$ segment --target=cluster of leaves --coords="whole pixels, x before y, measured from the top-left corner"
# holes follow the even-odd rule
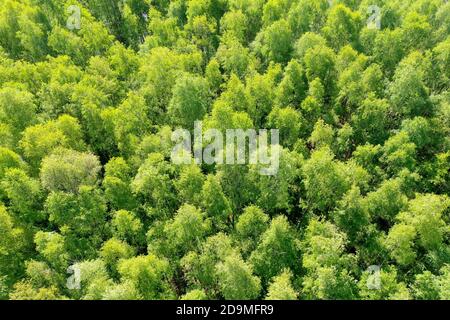
[[[3,0],[0,9],[0,299],[450,299],[450,4],[443,0],[80,0]],[[203,120],[208,128],[276,128],[280,130],[281,158],[277,176],[262,176],[255,165],[174,165],[170,160],[172,131],[179,127],[192,129],[194,120]],[[371,4],[381,8],[381,30],[367,25]],[[66,27],[74,5],[81,9],[80,29]],[[80,289],[67,287],[68,268],[79,271]],[[366,270],[373,265],[380,265],[379,288],[368,286],[374,275]]]

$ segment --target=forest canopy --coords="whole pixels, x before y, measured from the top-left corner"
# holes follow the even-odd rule
[[[439,0],[2,0],[0,8],[0,299],[270,299],[450,299],[450,2]],[[203,163],[176,164],[171,161],[174,131],[181,127],[192,132],[196,120],[223,133],[228,129],[279,129],[279,169],[275,175],[261,175],[258,164],[235,165]]]

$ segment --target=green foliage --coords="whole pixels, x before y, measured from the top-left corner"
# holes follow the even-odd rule
[[[326,147],[313,152],[310,159],[307,160],[303,166],[303,173],[307,199],[311,209],[316,209],[323,212],[330,208],[334,207],[337,200],[343,196],[350,186],[345,176],[345,172],[341,170],[338,162],[332,158],[335,158],[327,146]]]
[[[27,241],[24,230],[16,223],[3,205],[0,205],[0,231],[2,232],[2,236],[0,240],[0,271],[3,276],[6,276],[6,284],[10,285],[17,281],[21,276],[23,272],[23,258],[24,250],[26,247]]]
[[[44,158],[42,162],[40,176],[43,187],[51,191],[56,191],[77,192],[79,187],[82,185],[89,185],[94,186],[97,182],[97,176],[100,169],[100,163],[95,155],[87,153],[81,153],[73,150],[63,149],[58,149],[56,152]]]
[[[122,259],[126,259],[130,258],[134,256],[135,250],[131,246],[124,242],[115,238],[112,238],[107,241],[103,243],[102,247],[101,247],[99,255],[105,263],[110,269],[116,275],[118,262]]]
[[[170,298],[172,294],[167,280],[170,275],[170,270],[168,262],[164,259],[159,258],[153,255],[147,255],[145,256],[139,256],[127,259],[124,259],[119,262],[118,270],[124,281],[129,280],[135,287],[139,293],[145,299],[153,299]]]
[[[196,251],[191,251],[182,258],[180,262],[187,281],[189,285],[195,288],[198,287],[204,288],[209,293],[207,297],[212,298],[219,295],[219,291],[216,265],[221,262],[227,257],[233,254],[237,254],[232,245],[231,239],[223,233],[217,233],[216,235],[209,237],[202,243],[200,248]]]
[[[30,92],[11,87],[3,87],[0,91],[0,121],[5,124],[9,125],[14,134],[17,136],[28,126],[32,123],[36,115],[36,107],[33,96]]]
[[[125,241],[131,244],[137,244],[142,241],[143,227],[142,222],[131,212],[124,210],[120,210],[115,212],[113,218],[111,222],[113,230],[113,235],[120,239]]]
[[[381,269],[379,273],[379,290],[371,290],[370,281],[376,281],[370,278],[376,276],[366,271],[362,275],[358,285],[359,287],[361,297],[366,299],[373,300],[409,300],[411,297],[405,283],[397,281],[397,271],[392,266],[388,266],[388,267]]]
[[[188,292],[180,298],[182,299],[180,300],[207,300],[207,297],[203,290],[195,289]]]
[[[289,224],[286,217],[280,216],[271,221],[270,225],[262,235],[258,245],[249,258],[255,269],[255,273],[261,276],[263,281],[267,281],[281,272],[285,268],[290,268],[293,270],[298,270],[299,254],[296,241],[295,240],[295,232]]]
[[[37,299],[132,300],[155,299],[382,299],[450,299],[450,90],[450,4],[441,0],[208,0],[2,0],[0,8],[0,299]],[[277,156],[275,175],[263,175],[264,163],[227,164],[199,162],[194,156],[188,164],[177,165],[172,158],[178,128],[195,135],[195,121],[202,121],[203,133],[210,128],[225,135],[228,129],[279,130],[279,142],[266,155]],[[191,138],[186,147],[210,146],[204,134],[202,142]],[[80,289],[67,287],[80,270]],[[227,145],[216,156],[234,149]]]
[[[40,185],[38,181],[29,177],[22,169],[13,168],[6,171],[5,175],[1,183],[1,185],[6,195],[10,202],[10,209],[16,213],[23,221],[30,222],[35,222],[43,219],[43,215],[41,212],[42,208],[41,207],[43,195]]]
[[[217,270],[219,284],[221,292],[224,298],[230,300],[245,300],[254,299],[259,295],[260,287],[261,289],[260,279],[252,274],[252,268],[238,256],[234,255],[230,255],[224,259],[225,260],[216,266]]]
[[[209,108],[209,90],[207,81],[202,78],[189,75],[183,75],[177,79],[173,88],[172,97],[168,109],[168,111],[172,118],[174,123],[184,128],[193,128],[194,122],[203,118]]]
[[[242,249],[245,252],[250,252],[254,250],[259,242],[261,236],[268,227],[269,218],[262,210],[255,206],[251,206],[246,208],[245,208],[244,212],[239,217],[235,227],[237,235],[241,243]]]
[[[323,28],[323,32],[329,42],[334,49],[339,49],[346,44],[350,44],[355,47],[357,46],[357,42],[359,31],[361,27],[361,19],[358,13],[354,12],[349,8],[342,4],[337,4],[331,8],[329,14],[328,12],[327,20]]]
[[[292,287],[291,278],[292,274],[288,269],[278,276],[274,277],[272,282],[268,288],[268,292],[265,300],[297,300],[297,295],[296,291]]]
[[[332,223],[315,220],[311,220],[306,230],[305,239],[303,244],[306,248],[302,260],[303,267],[307,270],[307,274],[303,283],[303,290],[308,299],[353,299],[356,297],[354,291],[354,277],[350,274],[353,260],[352,255],[344,252],[346,243],[346,236],[338,230]]]
[[[221,185],[219,180],[216,176],[212,175],[208,175],[205,180],[200,194],[201,198],[202,206],[209,217],[211,217],[213,222],[217,227],[221,228],[225,226],[228,218],[231,214],[231,208],[230,203],[224,193]]]
[[[38,169],[43,158],[59,147],[64,147],[76,150],[84,150],[83,133],[77,119],[67,115],[62,115],[57,120],[48,122],[44,124],[38,124],[34,126],[30,126],[24,130],[22,138],[20,141],[20,146],[27,160],[32,164],[34,168]]]
[[[182,201],[194,205],[199,205],[202,200],[202,195],[201,191],[203,188],[205,178],[201,171],[199,167],[194,165],[190,165],[185,167],[181,172],[178,181],[174,184]],[[216,205],[220,207],[220,203],[215,203],[211,205]],[[209,185],[208,184],[207,189]]]
[[[298,139],[301,128],[301,117],[299,113],[294,109],[290,107],[285,108],[274,108],[271,112],[268,117],[268,125],[272,128],[276,128],[280,130],[280,141],[283,141],[283,146],[288,147],[292,146],[296,141]]]
[[[287,21],[282,19],[273,23],[261,32],[261,50],[263,55],[266,60],[281,63],[285,63],[290,60],[292,48],[293,37],[292,32],[289,25]]]
[[[159,153],[151,153],[139,169],[131,184],[133,192],[144,199],[150,202],[151,205],[160,210],[169,210],[173,208],[175,200],[174,191],[174,186],[171,180],[173,169],[168,162],[164,161],[164,157]]]
[[[205,214],[198,209],[191,205],[185,204],[179,208],[174,217],[174,218],[166,222],[162,231],[164,235],[158,244],[154,244],[153,241],[155,241],[154,237],[160,238],[160,235],[156,233],[154,229],[150,229],[148,236],[148,245],[151,250],[154,246],[156,251],[162,252],[171,256],[182,256],[191,250],[198,248],[206,234],[209,232],[210,226],[210,221],[205,218]]]

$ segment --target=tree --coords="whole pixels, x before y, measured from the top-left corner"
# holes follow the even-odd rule
[[[185,204],[179,208],[175,215],[175,217],[164,225],[164,232],[165,236],[159,250],[174,256],[182,256],[186,253],[199,247],[204,237],[206,236],[210,229],[210,225],[209,220],[206,220],[203,212],[193,206],[188,204]],[[149,237],[149,241],[151,241],[152,233],[150,232]]]
[[[123,154],[128,155],[132,153],[132,151],[137,145],[141,136],[149,130],[150,121],[148,117],[148,113],[146,103],[144,97],[136,93],[131,92],[119,107],[115,109],[113,114],[114,134],[118,149],[123,152]]]
[[[323,32],[327,38],[327,39],[333,48],[338,50],[347,43],[351,44],[353,47],[357,47],[358,43],[358,37],[361,26],[361,16],[356,12],[354,12],[343,4],[337,4],[332,7],[328,15],[327,20],[323,28]]]
[[[247,111],[251,110],[251,100],[247,91],[246,93],[245,87],[241,80],[234,74],[232,74],[227,84],[226,83],[226,88],[223,92],[219,98],[219,101],[223,102],[226,106],[231,108],[235,111]]]
[[[110,66],[113,71],[119,79],[130,80],[131,76],[136,72],[139,66],[139,60],[136,55],[134,51],[126,47],[120,43],[115,43],[108,51],[108,61]]]
[[[249,180],[249,168],[246,166],[235,166],[221,165],[217,174],[221,185],[225,195],[229,201],[232,213],[231,218],[231,224],[234,225],[234,214],[238,212],[249,203],[252,196],[253,196],[253,192],[251,180]]]
[[[6,1],[0,12],[0,34],[2,34],[2,38],[0,41],[1,46],[5,48],[14,58],[23,58],[35,61],[39,60],[44,57],[48,49],[46,41],[46,34],[48,31],[48,26],[45,19],[39,9],[29,3],[22,3],[14,1]]]
[[[205,72],[205,78],[208,83],[211,93],[215,94],[216,95],[222,83],[223,79],[218,61],[215,59],[211,59],[206,67]]]
[[[21,169],[13,168],[6,171],[4,179],[0,183],[4,191],[10,202],[10,209],[20,216],[22,220],[29,223],[40,221],[44,218],[41,205],[43,196],[39,181],[31,178]]]
[[[402,28],[405,33],[405,37],[403,41],[405,42],[405,46],[409,48],[426,48],[429,46],[431,27],[427,20],[427,17],[421,15],[416,12],[409,12],[405,17],[402,24]]]
[[[38,231],[34,237],[34,242],[36,245],[36,250],[47,263],[58,271],[63,271],[68,265],[69,254],[67,252],[65,245],[65,241],[64,237],[60,234],[55,232],[50,232]]]
[[[397,173],[406,168],[411,171],[413,171],[416,165],[416,145],[411,141],[407,132],[402,131],[392,136],[387,140],[385,142],[383,148],[383,154],[380,160],[387,165],[388,169],[390,173]]]
[[[328,1],[323,0],[313,1],[305,0],[301,0],[292,3],[290,9],[288,13],[288,20],[296,38],[300,35],[305,34],[309,31],[319,31],[323,25],[327,16],[326,12],[330,5]]]
[[[172,97],[168,109],[168,111],[172,118],[174,123],[181,126],[181,127],[190,129],[194,127],[194,122],[203,118],[209,108],[209,87],[207,81],[203,78],[185,74],[178,78],[173,88]]]
[[[325,39],[320,35],[316,33],[312,32],[306,32],[297,40],[295,44],[295,48],[294,57],[298,59],[302,59],[304,58],[307,51],[317,46],[321,47],[325,47],[327,43]]]
[[[433,121],[422,117],[416,117],[412,119],[407,119],[402,122],[401,130],[406,132],[411,142],[415,144],[419,157],[427,157],[431,153],[437,153],[442,147],[442,135],[443,133],[440,128],[433,125]]]
[[[120,239],[129,243],[133,245],[137,245],[143,242],[143,225],[139,218],[132,212],[124,210],[120,210],[115,212],[112,220],[113,235]]]
[[[293,289],[291,281],[292,274],[289,270],[285,270],[280,275],[273,278],[273,280],[268,289],[268,294],[267,292],[266,300],[296,300],[298,293]]]
[[[44,124],[39,124],[27,127],[24,131],[22,138],[19,143],[27,160],[28,160],[36,171],[39,167],[43,158],[51,153],[59,147],[63,147],[80,151],[85,149],[81,127],[77,119],[67,115],[62,115],[57,120],[49,121]]]
[[[235,74],[242,78],[244,77],[247,71],[251,64],[252,60],[250,56],[249,49],[241,44],[237,39],[232,36],[228,36],[223,38],[216,52],[215,57],[225,71],[227,75]]]
[[[34,288],[32,284],[26,281],[22,281],[16,283],[12,292],[11,291],[10,299],[13,300],[63,300],[66,298],[60,295],[56,287],[44,288]]]
[[[368,271],[364,272],[358,284],[360,294],[362,298],[370,300],[406,300],[410,299],[410,293],[404,282],[398,282],[397,277],[397,271],[394,266],[389,266],[380,270],[378,275],[372,275]],[[370,281],[372,281],[375,283],[379,283],[379,290],[373,290]],[[372,279],[376,276],[380,279]]]
[[[323,147],[327,146],[330,148],[333,146],[335,133],[332,126],[331,126],[323,121],[323,119],[319,119],[314,126],[314,128],[309,139],[308,140],[312,145],[315,149],[320,149],[318,148]]]
[[[354,279],[351,274],[353,259],[352,255],[344,253],[344,249],[347,240],[345,234],[339,232],[334,225],[326,221],[322,222],[317,219],[311,219],[307,227],[303,244],[306,249],[302,258],[302,265],[307,270],[307,274],[304,280],[303,287],[303,291],[309,299],[354,299]]]
[[[285,268],[289,268],[292,270],[298,270],[299,253],[297,247],[295,232],[289,224],[285,216],[278,216],[272,220],[268,229],[262,234],[260,242],[249,258],[250,263],[254,266],[255,273],[261,277],[263,283],[267,283],[271,278],[277,275]]]
[[[105,192],[105,198],[114,209],[133,209],[136,205],[136,201],[134,198],[130,185],[132,172],[128,163],[121,157],[113,158],[105,165],[105,175],[102,182]]]
[[[389,127],[389,120],[387,116],[389,105],[387,101],[383,99],[378,99],[371,95],[366,98],[358,108],[356,112],[352,117],[352,126],[355,130],[355,136],[359,142],[368,142],[374,144],[381,144],[387,139],[387,130]]]
[[[146,55],[147,63],[141,65],[138,72],[139,80],[143,83],[139,91],[144,96],[146,104],[151,107],[147,111],[148,116],[152,119],[162,119],[171,98],[172,88],[175,83],[178,72],[182,69],[182,64],[181,57],[169,49],[162,47],[158,47],[150,50]]]
[[[292,59],[288,64],[285,69],[283,79],[280,84],[277,91],[277,104],[281,107],[285,107],[289,106],[297,108],[305,97],[307,89],[305,73],[300,63],[296,60]]]
[[[289,9],[290,4],[289,1],[281,0],[269,0],[268,2],[264,4],[263,9],[263,13],[262,18],[263,22],[263,26],[265,26],[269,25],[283,17],[285,12]]]
[[[450,201],[450,5],[447,0],[132,0],[2,0],[0,7],[0,299],[142,300],[153,299],[449,299],[450,277],[449,215]],[[194,145],[195,156],[183,151],[179,129],[187,129],[184,144]],[[227,135],[245,147],[245,151],[224,141]],[[276,143],[266,150],[265,137]],[[255,154],[254,133],[259,137]]]
[[[18,226],[16,222],[3,205],[0,205],[0,229],[2,233],[2,237],[0,239],[0,271],[3,276],[6,276],[5,285],[10,286],[20,279],[22,277],[24,268],[23,261],[23,255],[27,245],[26,240],[24,237],[25,231],[22,227]]]
[[[131,188],[135,194],[150,202],[151,205],[163,213],[174,208],[176,201],[175,194],[175,190],[171,179],[174,175],[172,165],[165,161],[163,156],[159,153],[151,153],[138,170],[137,174],[131,183]]]
[[[283,19],[280,19],[269,26],[265,29],[261,35],[262,39],[262,47],[261,49],[264,56],[267,61],[272,61],[280,63],[285,63],[289,61],[291,56],[293,37],[292,32],[289,25],[287,21]]]
[[[107,231],[107,227],[105,224],[107,208],[101,191],[90,186],[81,186],[76,194],[59,191],[52,192],[47,198],[45,204],[45,209],[48,214],[48,218],[50,222],[54,223],[66,237],[66,246],[75,257],[85,257],[94,256],[96,251],[101,243],[103,237]]]
[[[9,149],[4,147],[0,147],[0,179],[3,179],[8,170],[14,168],[21,169],[25,169],[26,167],[26,163],[22,160],[20,156],[13,151]]]
[[[275,128],[280,130],[280,140],[284,147],[291,147],[299,138],[302,127],[302,120],[300,113],[296,110],[291,107],[283,108],[279,108],[277,107],[272,110],[268,116],[268,124],[271,128]]]
[[[111,238],[103,243],[99,253],[101,258],[109,269],[114,274],[112,275],[117,275],[117,268],[118,264],[121,259],[127,259],[133,257],[135,251],[133,247],[126,243],[116,238]]]
[[[214,54],[214,50],[216,47],[217,20],[211,18],[206,15],[198,15],[188,19],[188,23],[186,24],[184,28],[187,33],[188,37],[193,44],[202,52],[204,56],[207,60]]]
[[[52,154],[44,158],[42,162],[40,176],[42,185],[47,189],[51,191],[63,191],[76,193],[81,185],[95,185],[97,182],[97,176],[100,169],[100,164],[96,156],[92,154],[80,152],[68,149],[58,149]]]
[[[411,226],[403,224],[396,224],[390,229],[389,234],[386,240],[386,245],[391,254],[400,265],[407,265],[413,262],[416,258],[416,254],[412,247],[414,238],[416,237],[416,230]]]
[[[373,46],[373,53],[376,61],[382,65],[387,75],[390,76],[394,74],[395,69],[397,65],[403,57],[405,53],[405,48],[403,44],[404,30],[397,28],[392,30],[390,29],[385,29],[378,32],[376,34]],[[369,44],[367,47],[371,47]]]
[[[273,89],[276,80],[275,78],[280,69],[277,64],[277,67],[271,68],[264,74],[260,74],[258,73],[254,75],[247,81],[246,86],[246,90],[251,98],[252,102],[251,105],[251,109],[249,110],[249,114],[252,118],[253,122],[256,126],[262,126],[265,122],[266,118],[272,109],[274,102],[276,98],[276,94]]]
[[[180,300],[207,300],[207,296],[203,290],[195,289],[188,292],[180,298],[182,299]]]
[[[390,99],[392,105],[394,109],[392,110],[403,116],[414,116],[430,114],[432,111],[432,106],[429,99],[428,90],[425,86],[420,76],[416,70],[411,67],[404,69],[397,69],[392,82],[389,87]]]
[[[431,194],[418,194],[415,199],[410,200],[408,204],[408,208],[405,212],[401,212],[397,218],[400,222],[404,223],[412,228],[418,233],[418,239],[421,246],[428,250],[437,249],[442,243],[446,229],[442,214],[443,215],[450,206],[450,201],[448,197]]]
[[[179,179],[175,182],[175,186],[180,196],[182,202],[187,203],[198,206],[202,201],[202,195],[201,191],[203,187],[205,178],[201,171],[199,167],[195,165],[190,165],[183,168],[180,174]]]
[[[380,217],[389,221],[393,221],[397,214],[406,207],[408,199],[402,189],[402,180],[398,177],[397,179],[387,180],[383,181],[377,190],[370,192],[364,200],[367,206],[371,218]]]
[[[124,281],[130,281],[135,287],[141,296],[145,299],[156,299],[169,298],[173,296],[169,284],[167,280],[170,275],[170,268],[167,260],[159,258],[156,256],[151,254],[143,256],[143,255],[127,259],[124,259],[119,262],[118,269],[119,273]]]
[[[313,152],[310,159],[305,162],[302,169],[306,191],[307,200],[311,209],[315,209],[324,212],[334,207],[337,201],[341,199],[341,198],[350,187],[343,171],[339,168],[339,164],[333,159],[334,157],[329,148],[326,147]]]
[[[56,54],[70,56],[77,64],[84,65],[91,56],[95,56],[106,52],[113,42],[113,36],[109,34],[107,28],[100,22],[94,20],[90,13],[86,10],[82,10],[83,27],[76,33],[62,26],[54,26],[48,36],[48,45]]]
[[[450,79],[449,66],[450,68],[450,60],[446,54],[445,54],[450,46],[450,39],[447,39],[436,46],[433,50],[433,60],[436,65],[438,70],[437,75],[439,76],[435,80],[435,85],[439,88],[443,88]]]
[[[291,152],[278,146],[271,146],[271,154],[277,154],[278,160],[278,164],[276,168],[273,162],[270,167],[262,164],[251,166],[247,176],[251,186],[252,197],[258,198],[254,203],[272,215],[278,212],[283,212],[290,214],[293,210],[296,201],[293,197],[297,188],[296,183],[300,180],[301,172],[301,164],[302,158],[295,152]],[[260,175],[263,169],[274,172],[272,175]]]
[[[102,300],[143,300],[142,296],[137,289],[135,284],[131,281],[125,280],[124,282],[117,284],[112,285],[106,289],[102,296]]]
[[[22,131],[35,120],[37,108],[35,104],[33,95],[29,92],[25,90],[21,90],[17,88],[9,87],[0,88],[0,121],[9,125],[15,136],[17,139]]]
[[[245,300],[254,299],[258,297],[261,287],[259,278],[253,275],[251,267],[247,264],[238,256],[234,255],[230,255],[222,262],[217,265],[218,280],[221,292],[224,298],[230,300]]]
[[[206,178],[202,187],[201,196],[202,206],[209,217],[211,217],[213,222],[216,227],[221,228],[227,225],[228,219],[232,212],[230,203],[228,199],[224,193],[218,177],[210,174]]]
[[[437,280],[437,285],[439,293],[440,299],[445,300],[449,298],[449,292],[448,285],[450,281],[450,268],[447,263],[447,265],[443,266],[440,271],[440,274]]]
[[[103,293],[110,284],[112,280],[110,280],[107,272],[105,263],[99,259],[93,260],[88,260],[74,264],[72,267],[79,271],[80,291],[75,294],[80,295],[81,299],[88,300],[100,299]]]
[[[305,119],[305,132],[309,132],[313,130],[313,126],[323,114],[326,111],[324,107],[325,100],[325,89],[320,79],[316,77],[314,80],[310,81],[309,86],[308,95],[303,101],[300,106],[302,114]]]
[[[333,219],[337,226],[346,233],[350,242],[353,243],[364,238],[366,232],[366,228],[370,223],[370,216],[359,189],[357,186],[353,185],[351,189],[344,195],[342,199],[338,201],[337,207],[333,214]]]
[[[428,271],[416,275],[412,290],[415,298],[421,300],[437,300],[439,297],[439,290],[437,286],[436,276]]]
[[[247,33],[248,33],[247,28],[247,17],[243,14],[241,10],[232,10],[234,11],[229,11],[224,14],[220,21],[220,30],[223,37],[229,37],[227,36],[233,37],[238,40],[242,43],[246,43],[248,38]]]
[[[325,46],[315,46],[305,51],[304,60],[306,75],[309,82],[312,82],[314,79],[319,78],[325,89],[326,96],[333,96],[335,89],[335,79],[336,75],[335,66],[335,62],[336,56],[332,49]]]
[[[185,255],[180,261],[181,266],[187,281],[189,285],[195,288],[200,287],[208,291],[208,297],[212,298],[218,296],[219,292],[218,281],[216,269],[216,265],[227,257],[233,254],[237,255],[236,248],[234,248],[230,237],[220,232],[205,239],[198,251],[192,251]]]
[[[269,217],[259,208],[255,206],[250,206],[245,208],[243,213],[239,217],[235,227],[236,233],[239,240],[241,244],[242,249],[244,253],[249,253],[253,251],[256,247],[262,235],[266,230],[268,226]]]

